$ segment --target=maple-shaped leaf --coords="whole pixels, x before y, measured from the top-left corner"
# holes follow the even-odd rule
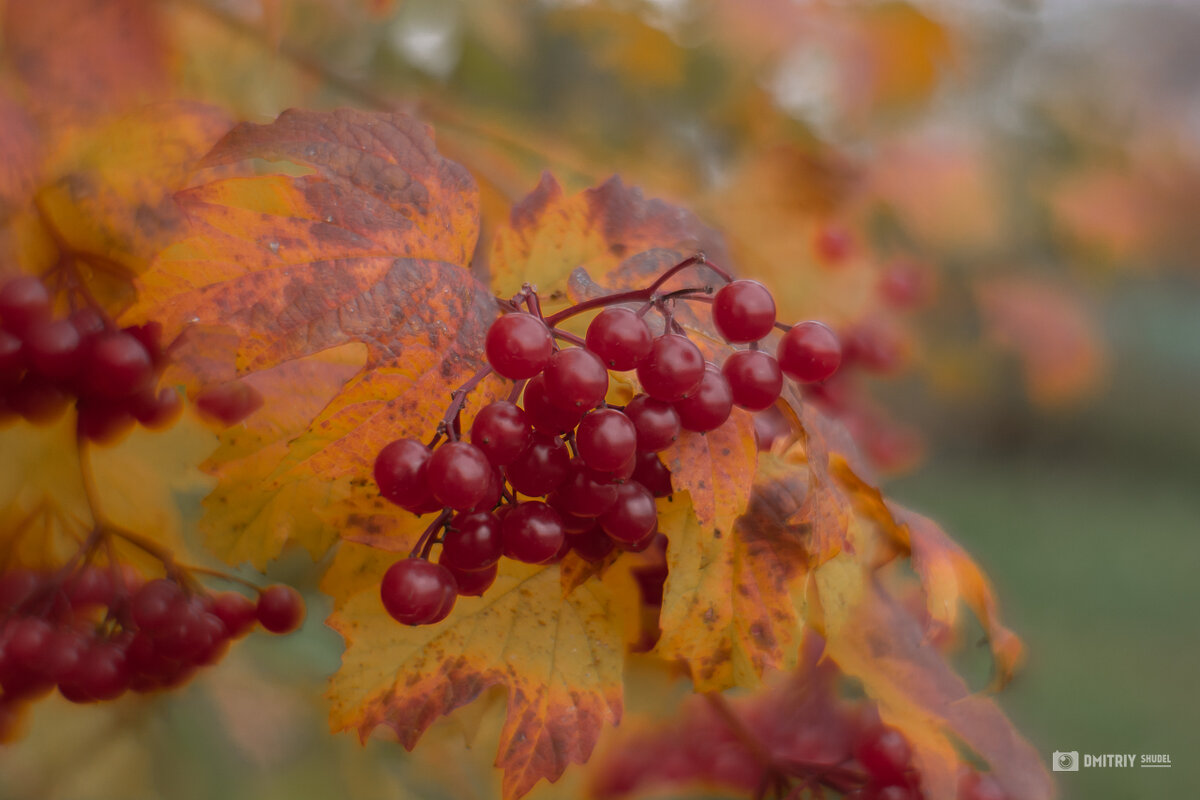
[[[493,288],[502,296],[512,295],[527,281],[547,294],[563,289],[573,269],[584,266],[593,278],[612,286],[603,279],[628,258],[648,250],[666,250],[687,255],[701,250],[720,260],[725,256],[720,237],[689,212],[658,199],[647,199],[638,188],[628,187],[617,177],[575,195],[566,195],[558,182],[547,172],[535,190],[513,206],[508,224],[495,231],[489,261]]]
[[[503,769],[504,798],[521,797],[541,779],[557,780],[569,764],[587,761],[604,724],[619,722],[622,710],[623,632],[606,585],[592,580],[564,598],[557,567],[528,566],[506,560],[495,583],[482,598],[459,598],[449,618],[435,625],[412,627],[399,625],[385,612],[378,595],[378,577],[395,556],[356,547],[339,550],[338,561],[322,585],[324,590],[343,599],[329,622],[348,642],[342,665],[330,687],[334,730],[356,730],[364,739],[380,724],[393,728],[401,743],[411,750],[434,719],[472,701],[493,685],[507,689],[508,709],[495,764]]]
[[[952,800],[956,796],[957,774],[956,739],[988,763],[991,773],[1010,797],[1032,800],[1047,800],[1056,794],[1040,754],[1019,734],[992,698],[972,692],[929,643],[920,624],[871,580],[862,598],[854,608],[826,626],[827,652],[843,671],[861,681],[866,693],[878,701],[884,721],[901,729],[912,744],[915,763],[921,775],[924,796],[932,800]]]
[[[466,271],[478,231],[477,200],[472,179],[460,167],[438,156],[427,127],[405,116],[344,110],[328,113],[289,111],[269,125],[238,125],[215,146],[203,163],[222,167],[219,176],[176,195],[188,218],[188,236],[164,252],[138,281],[139,301],[126,318],[160,320],[167,338],[178,336],[173,377],[194,388],[241,377],[266,399],[245,433],[207,462],[209,470],[224,477],[203,523],[213,541],[221,524],[231,527],[221,551],[226,557],[260,564],[300,538],[315,552],[378,511],[378,494],[367,480],[376,454],[387,442],[405,435],[430,437],[452,391],[483,364],[483,336],[497,312],[492,295]],[[355,343],[365,352],[356,371],[328,365],[320,369],[333,381],[325,398],[295,394],[295,387],[311,379],[283,365]],[[250,158],[289,162],[309,170],[305,175],[249,174],[241,163]],[[471,401],[484,402],[499,381],[486,383]],[[288,531],[289,509],[294,509],[300,524]]]

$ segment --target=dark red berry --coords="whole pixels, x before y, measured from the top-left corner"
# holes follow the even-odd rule
[[[527,313],[511,313],[497,319],[490,327],[486,336],[485,349],[488,362],[497,373],[504,377],[515,380],[531,378],[545,368],[553,352],[553,339],[547,326],[537,318]]]
[[[901,785],[912,755],[910,746],[901,732],[893,728],[878,725],[868,729],[861,733],[854,747],[854,755],[863,766],[874,782],[883,785]]]
[[[21,336],[31,324],[48,318],[51,312],[51,298],[47,289],[40,279],[33,276],[21,276],[7,281],[0,289],[0,324],[4,329]]]
[[[599,517],[600,525],[609,536],[619,543],[635,543],[651,533],[657,526],[657,511],[653,497],[649,490],[636,481],[631,481],[619,486],[617,499],[609,509]]]
[[[146,429],[159,430],[167,428],[179,418],[183,408],[183,400],[181,395],[174,387],[167,387],[157,391],[152,387],[148,387],[130,401],[130,410],[135,419]]]
[[[711,362],[707,367],[700,384],[688,396],[675,402],[674,406],[679,416],[682,428],[696,432],[706,432],[716,429],[727,420],[732,410],[733,400],[731,388],[723,375]]]
[[[555,490],[567,476],[570,455],[566,446],[557,438],[537,431],[533,436],[529,445],[514,461],[505,468],[505,474],[515,490],[524,495],[532,497],[544,496]]]
[[[78,402],[77,430],[79,435],[90,441],[100,444],[108,444],[118,440],[135,426],[136,422],[126,403],[119,401],[109,401],[86,398]]]
[[[760,282],[749,280],[737,280],[721,288],[715,295],[712,310],[714,324],[725,339],[732,343],[749,343],[764,338],[772,332],[776,318],[776,309],[773,297],[768,289]]]
[[[502,535],[504,556],[527,563],[544,563],[554,558],[564,543],[564,531],[561,518],[557,512],[545,503],[538,501],[527,501],[519,504],[506,515],[502,523]]]
[[[82,364],[81,338],[77,329],[67,319],[44,319],[32,323],[25,332],[24,340],[29,366],[44,377],[54,380],[65,380],[71,378],[77,374]]]
[[[140,629],[148,631],[156,630],[168,622],[174,606],[184,600],[183,592],[177,583],[165,578],[158,578],[150,581],[141,586],[132,598],[131,604],[132,618]]]
[[[9,390],[7,401],[10,409],[35,425],[47,425],[60,418],[70,405],[71,396],[49,379],[33,372],[27,372],[19,382]]]
[[[673,492],[670,472],[656,453],[640,453],[637,457],[637,464],[632,479],[647,488],[654,497],[669,497]]]
[[[498,574],[498,565],[494,564],[485,569],[468,572],[462,572],[454,569],[450,570],[455,580],[457,587],[458,596],[482,596],[495,581]]]
[[[502,547],[499,520],[490,512],[471,512],[457,514],[446,528],[439,563],[453,570],[467,572],[487,569],[495,564],[502,556]]]
[[[230,427],[242,421],[263,406],[264,398],[260,392],[248,383],[238,380],[206,388],[195,397],[195,406],[202,415],[225,427]]]
[[[130,397],[145,389],[154,377],[154,368],[149,354],[138,339],[124,331],[112,331],[98,335],[92,340],[87,364],[83,376],[83,387],[86,392],[100,398],[109,399],[120,399]]]
[[[253,626],[257,620],[257,614],[256,603],[247,597],[237,592],[222,592],[212,597],[212,613],[221,620],[225,627],[227,634],[230,638],[237,638],[248,632]]]
[[[477,506],[487,493],[489,480],[493,472],[493,468],[481,450],[468,442],[457,441],[445,443],[434,452],[427,467],[427,481],[432,494],[443,505],[459,511],[471,510]]]
[[[76,608],[95,605],[100,606],[107,606],[113,601],[116,587],[114,585],[113,574],[110,569],[90,564],[82,567],[69,577],[63,585],[64,592],[71,605]]]
[[[779,365],[775,358],[763,351],[746,350],[736,352],[727,358],[722,366],[722,372],[730,387],[734,404],[751,411],[760,411],[771,406],[779,396],[782,389],[783,376]]]
[[[551,402],[546,387],[544,375],[538,375],[529,381],[524,389],[523,402],[526,417],[536,431],[552,434],[562,434],[574,429],[588,409],[580,408],[565,408]]]
[[[595,523],[582,533],[568,535],[568,540],[572,550],[576,552],[586,561],[590,563],[599,563],[615,549],[614,541],[605,533],[598,523]]]
[[[634,424],[637,435],[637,450],[644,452],[658,452],[672,445],[677,439],[681,431],[679,415],[670,403],[652,398],[647,395],[639,394],[632,399],[625,409],[625,414]]]
[[[16,382],[24,371],[26,363],[23,341],[15,335],[7,331],[0,329],[0,386]]]
[[[288,585],[279,584],[268,587],[260,592],[256,609],[256,617],[265,630],[279,634],[289,633],[299,628],[305,617],[305,605],[300,593]]]
[[[409,558],[393,563],[385,573],[380,585],[380,598],[387,612],[399,622],[409,625],[433,624],[442,620],[450,613],[458,593],[458,586],[452,573],[444,566],[417,558]]]
[[[389,443],[378,453],[374,466],[374,478],[383,498],[414,513],[430,501],[431,495],[427,479],[428,464],[432,454],[424,444],[414,439],[404,438]]]
[[[530,424],[524,411],[515,404],[507,401],[494,401],[483,407],[474,419],[470,432],[471,443],[480,448],[494,466],[504,466],[517,457],[528,444],[532,433]]]
[[[696,388],[704,374],[704,359],[697,346],[685,337],[677,334],[667,334],[654,340],[650,354],[637,367],[638,378],[647,394],[656,399],[667,401],[677,400],[685,396]]]
[[[576,434],[576,444],[580,456],[591,469],[602,472],[608,472],[620,468],[637,449],[637,432],[633,422],[623,413],[614,409],[596,409],[586,414],[579,424]]]
[[[567,477],[554,493],[552,504],[556,509],[576,517],[593,518],[604,512],[616,500],[616,485],[602,481],[598,475],[579,460],[571,462]]]
[[[610,307],[601,312],[589,325],[585,340],[587,348],[598,356],[610,370],[624,371],[633,369],[651,352],[652,334],[644,319],[629,309],[617,307]]]
[[[547,397],[551,403],[561,408],[586,411],[599,405],[604,400],[609,384],[608,372],[600,358],[585,348],[574,347],[561,350],[553,355],[544,372],[545,385]]]
[[[827,326],[817,321],[806,321],[793,326],[783,337],[778,347],[776,356],[783,372],[798,382],[809,383],[824,381],[833,375],[841,364],[842,356],[841,344],[836,334]]]

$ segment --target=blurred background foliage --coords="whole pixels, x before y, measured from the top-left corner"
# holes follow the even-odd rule
[[[1200,6],[1180,0],[915,0],[908,2],[749,0],[538,2],[411,0],[169,0],[112,3],[106,12],[58,27],[53,60],[30,59],[30,14],[10,0],[2,27],[5,96],[20,96],[44,129],[70,113],[119,111],[123,98],[74,81],[70,67],[86,55],[102,74],[114,46],[136,54],[142,69],[138,101],[184,97],[215,104],[242,118],[265,121],[287,107],[403,108],[434,125],[440,149],[472,170],[483,190],[485,219],[502,219],[548,169],[572,192],[613,176],[695,211],[725,235],[737,270],[771,283],[785,319],[819,317],[839,328],[852,350],[851,367],[820,395],[842,415],[895,496],[940,520],[989,569],[1015,629],[1029,638],[1030,666],[1001,701],[1041,751],[1172,753],[1172,770],[1087,770],[1060,780],[1065,798],[1159,797],[1196,785],[1200,609],[1194,571],[1200,563],[1200,255]],[[489,721],[470,750],[453,716],[411,756],[390,743],[329,737],[318,695],[340,649],[314,592],[305,636],[250,644],[178,696],[81,709],[44,702],[23,742],[0,751],[0,798],[490,797],[494,792],[487,739],[498,731],[494,697],[465,711]],[[668,713],[684,691],[662,674],[635,667],[628,715]],[[276,576],[311,587],[316,570],[301,557],[278,566]],[[576,796],[584,779],[578,771],[530,796]],[[63,20],[82,0],[62,0]]]

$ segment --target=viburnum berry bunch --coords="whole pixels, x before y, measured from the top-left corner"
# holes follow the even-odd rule
[[[302,596],[289,586],[275,585],[257,592],[255,600],[237,591],[211,592],[195,579],[193,571],[168,562],[165,576],[147,580],[134,568],[115,562],[104,564],[77,559],[54,572],[15,568],[0,573],[0,705],[14,707],[56,689],[70,702],[83,703],[112,700],[129,691],[142,693],[181,686],[199,669],[219,662],[231,641],[248,633],[256,623],[272,633],[288,633],[298,628],[305,615]],[[111,532],[99,530],[81,553],[89,552]]]
[[[838,336],[821,322],[779,323],[771,291],[757,281],[737,280],[699,254],[668,268],[647,287],[587,300],[546,317],[531,286],[503,304],[502,315],[490,326],[484,343],[488,365],[459,388],[430,443],[402,437],[386,445],[375,458],[374,479],[384,498],[415,514],[437,514],[407,558],[393,564],[380,583],[382,603],[396,620],[412,625],[437,623],[449,614],[458,595],[482,595],[495,579],[502,556],[532,564],[553,563],[572,551],[594,564],[616,551],[643,551],[659,536],[656,499],[672,494],[671,474],[657,454],[671,446],[684,430],[702,434],[720,428],[736,406],[755,413],[771,407],[780,395],[785,375],[802,384],[824,381],[836,372],[842,358]],[[731,345],[746,345],[718,364],[708,360],[673,317],[676,304],[691,301],[710,305],[714,328]],[[483,406],[464,437],[459,418],[467,395],[492,372],[514,382],[509,397]],[[683,269],[703,265],[720,277],[722,283],[662,292],[661,287]],[[607,404],[611,372],[632,372],[640,389],[624,406]],[[598,310],[582,338],[557,326],[571,317]],[[761,344],[776,330],[783,331],[774,356]],[[662,320],[657,333],[646,317],[653,311]],[[429,559],[435,544],[441,547],[436,563]]]
[[[0,421],[15,414],[34,424],[48,424],[59,418],[73,402],[77,410],[77,426],[80,437],[102,444],[114,440],[138,423],[152,429],[166,427],[176,419],[182,408],[182,399],[172,387],[157,389],[158,379],[168,359],[161,342],[161,327],[154,323],[118,328],[104,310],[82,292],[68,291],[69,314],[55,317],[55,297],[44,281],[34,276],[19,276],[0,286]]]

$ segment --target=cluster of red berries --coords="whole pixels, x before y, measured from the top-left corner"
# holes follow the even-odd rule
[[[275,585],[260,591],[257,602],[237,592],[212,593],[169,577],[145,581],[131,569],[83,565],[65,574],[16,569],[0,573],[0,706],[24,702],[56,688],[68,701],[82,703],[115,699],[127,691],[144,692],[175,687],[187,681],[198,668],[216,663],[225,653],[230,641],[247,633],[256,622],[270,632],[285,633],[297,629],[304,617],[303,599],[291,586]]]
[[[912,753],[908,741],[899,730],[883,725],[874,725],[859,732],[853,744],[853,755],[866,775],[867,781],[865,785],[845,795],[848,800],[919,800],[922,796],[919,787],[919,778],[911,762]]]
[[[582,304],[546,318],[531,290],[517,296],[488,330],[485,347],[489,367],[460,389],[434,444],[445,434],[448,440],[435,449],[411,437],[392,441],[377,454],[373,475],[383,497],[415,514],[441,512],[410,557],[391,566],[380,585],[383,604],[394,618],[407,624],[431,624],[446,618],[459,595],[480,595],[493,583],[501,556],[530,563],[552,563],[572,551],[595,563],[616,549],[641,551],[658,536],[656,498],[671,494],[671,475],[658,456],[685,431],[704,433],[723,425],[735,405],[754,412],[770,407],[780,395],[784,374],[805,383],[825,380],[837,370],[842,356],[838,337],[818,321],[778,326],[773,296],[760,282],[729,279],[713,296],[710,287],[655,294],[665,277],[702,259],[696,257],[675,266],[634,299],[627,293]],[[718,365],[708,361],[670,316],[673,303],[687,298],[711,303],[714,326],[729,344],[750,344]],[[510,398],[489,403],[474,418],[467,441],[460,437],[457,422],[463,395],[491,371],[517,383]],[[635,371],[642,390],[623,407],[606,405],[610,371]],[[591,320],[583,339],[555,328],[556,321],[600,305],[607,306]],[[757,347],[777,326],[786,329],[774,356]],[[655,337],[644,316],[653,307],[663,313],[665,332]],[[432,543],[442,545],[437,564],[427,560]],[[641,299],[640,311],[617,304]]]
[[[35,424],[47,424],[59,418],[74,400],[78,413],[79,435],[96,442],[112,441],[138,423],[150,428],[161,428],[173,422],[182,408],[182,399],[172,387],[157,391],[157,382],[166,360],[160,340],[162,330],[156,323],[118,329],[103,312],[89,305],[75,310],[65,317],[53,316],[54,298],[40,278],[22,275],[0,286],[0,421],[16,414]]]

